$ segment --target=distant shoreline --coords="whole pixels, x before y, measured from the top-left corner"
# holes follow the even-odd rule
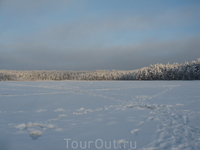
[[[173,64],[156,64],[136,70],[120,71],[122,70],[110,70],[112,71],[107,70],[85,71],[60,71],[54,70],[50,71],[42,70],[22,71],[12,70],[0,70],[0,81],[51,81],[70,80],[93,81],[97,81],[101,80],[101,81],[124,80],[200,80],[200,58],[199,58],[195,61],[182,63],[182,64],[175,63]]]

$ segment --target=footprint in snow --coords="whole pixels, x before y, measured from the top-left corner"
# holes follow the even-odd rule
[[[141,129],[135,129],[130,132],[135,135],[136,136],[137,136],[140,130]]]
[[[42,137],[42,131],[38,130],[33,130],[35,131],[31,131],[29,134],[29,135],[33,140],[37,140],[41,135]]]
[[[141,122],[135,126],[139,126],[145,123],[146,122],[141,121],[143,122]]]

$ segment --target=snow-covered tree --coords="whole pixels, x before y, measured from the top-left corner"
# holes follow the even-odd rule
[[[109,70],[84,71],[55,71],[57,70],[51,71],[16,71],[4,70],[0,70],[0,81],[4,81],[15,80],[21,81],[48,80],[200,80],[200,58],[196,60],[198,61],[187,62],[180,64],[176,63],[172,64],[160,64],[150,65],[149,67],[145,67],[137,70],[122,71],[116,70],[107,71]]]

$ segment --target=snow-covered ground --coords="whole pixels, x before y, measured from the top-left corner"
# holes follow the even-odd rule
[[[164,149],[171,150],[180,150],[187,149],[196,150],[200,149],[200,81],[47,81],[33,82],[0,82],[0,150],[64,150],[68,149],[73,150],[92,149],[90,150],[100,149],[104,150],[109,149],[122,149],[131,150],[135,149],[158,150]]]

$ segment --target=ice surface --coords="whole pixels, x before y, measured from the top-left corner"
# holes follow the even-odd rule
[[[109,149],[124,149],[131,150],[135,149],[156,150],[167,149],[165,150],[200,149],[200,82],[198,81],[47,81],[42,81],[38,82],[0,82],[0,150],[36,150],[53,150],[57,149],[61,150],[70,149],[100,149],[104,150]]]

